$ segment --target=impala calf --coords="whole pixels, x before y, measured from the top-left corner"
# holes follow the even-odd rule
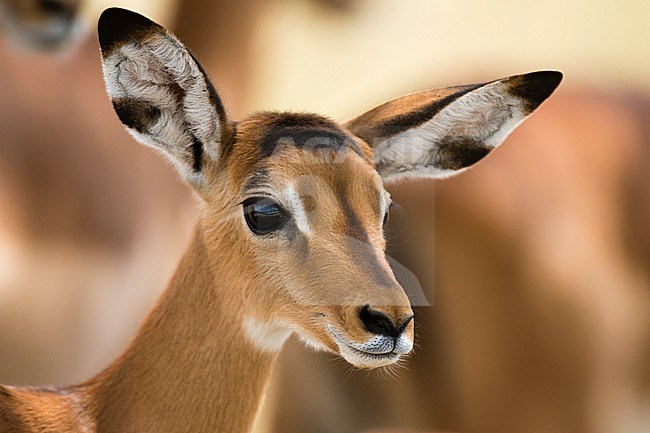
[[[201,201],[194,235],[168,287],[124,353],[101,373],[79,385],[59,388],[30,388],[0,387],[0,432],[250,432],[274,362],[284,342],[294,333],[312,347],[337,353],[359,369],[391,365],[410,351],[413,345],[413,312],[384,255],[385,243],[383,229],[392,202],[384,184],[408,178],[440,178],[463,171],[499,145],[509,132],[551,94],[562,78],[559,72],[537,72],[482,84],[418,92],[386,103],[341,125],[315,114],[263,112],[239,122],[229,120],[220,99],[198,62],[171,33],[140,15],[115,7],[104,12],[98,24],[106,87],[118,117],[137,140],[164,153]]]

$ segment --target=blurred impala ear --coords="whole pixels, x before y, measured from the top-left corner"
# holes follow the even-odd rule
[[[200,186],[203,182],[204,159],[217,160],[230,133],[230,129],[221,100],[198,61],[171,32],[137,13],[118,8],[111,8],[104,11],[99,20],[98,29],[106,88],[118,117],[137,140],[162,152],[174,163],[184,179],[195,186]]]
[[[483,158],[498,145],[557,88],[562,79],[562,73],[555,71],[540,71],[510,77],[488,83],[423,91],[394,99],[349,121],[345,125],[350,131],[373,147],[375,166],[385,182],[408,178],[444,178],[463,171]]]

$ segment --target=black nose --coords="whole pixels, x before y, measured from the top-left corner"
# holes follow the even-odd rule
[[[390,317],[386,313],[372,309],[369,305],[365,305],[360,311],[359,316],[365,327],[369,332],[380,335],[384,335],[392,337],[399,337],[413,317],[412,315],[402,322],[396,325]]]

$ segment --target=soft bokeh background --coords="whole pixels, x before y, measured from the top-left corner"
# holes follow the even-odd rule
[[[120,126],[104,93],[93,26],[100,11],[111,4],[138,10],[174,29],[200,57],[234,118],[265,108],[315,111],[342,120],[399,94],[423,88],[483,81],[537,69],[561,69],[566,77],[558,92],[493,155],[467,174],[441,183],[424,182],[394,187],[391,193],[406,211],[392,218],[390,253],[417,275],[434,306],[417,308],[419,349],[397,378],[349,371],[329,355],[310,353],[292,342],[282,353],[259,432],[351,432],[391,426],[403,431],[644,433],[650,431],[650,280],[650,2],[585,0],[540,2],[461,0],[244,0],[235,2],[198,0],[82,1],[73,40],[54,51],[42,52],[15,41],[5,23],[0,42],[0,382],[15,384],[58,384],[79,381],[100,369],[121,350],[170,276],[188,238],[195,204],[189,192],[156,154],[134,143]]]

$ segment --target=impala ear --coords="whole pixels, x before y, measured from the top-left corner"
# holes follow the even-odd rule
[[[98,30],[106,88],[118,116],[129,132],[139,141],[165,153],[177,167],[184,179],[198,187],[203,183],[204,158],[218,159],[230,133],[230,129],[221,100],[202,67],[194,57],[173,34],[159,25],[136,13],[118,8],[111,8],[104,11],[99,19]]]
[[[405,178],[444,178],[463,171],[483,158],[499,144],[556,89],[562,79],[562,73],[554,71],[541,71],[511,77],[483,84],[453,87],[419,92],[392,100],[349,121],[345,125],[350,131],[373,147],[375,166],[386,183]]]

